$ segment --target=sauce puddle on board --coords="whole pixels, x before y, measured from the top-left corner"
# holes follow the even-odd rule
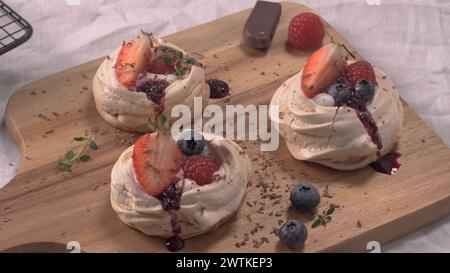
[[[394,175],[397,172],[401,165],[398,161],[398,160],[401,155],[400,153],[396,152],[392,152],[380,158],[379,159],[371,164],[370,165],[374,170],[384,174],[390,175]]]

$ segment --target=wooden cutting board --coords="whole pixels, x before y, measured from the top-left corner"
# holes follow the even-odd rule
[[[213,252],[275,252],[286,251],[272,231],[288,218],[302,219],[309,229],[309,238],[302,252],[333,251],[365,251],[368,241],[387,242],[426,225],[450,213],[450,151],[424,122],[405,103],[405,122],[400,146],[402,167],[396,176],[388,176],[376,173],[370,168],[349,172],[339,172],[318,165],[296,161],[290,156],[283,140],[277,152],[261,153],[258,142],[241,142],[252,160],[254,172],[248,192],[239,212],[233,219],[214,232],[188,240],[184,251]],[[6,124],[23,152],[23,161],[15,179],[0,191],[0,250],[36,241],[64,243],[77,240],[85,252],[152,252],[165,251],[162,239],[146,236],[123,224],[112,209],[110,203],[110,173],[115,159],[137,138],[135,134],[117,131],[104,122],[95,109],[91,87],[92,78],[103,57],[34,82],[17,91],[7,106]],[[293,50],[286,46],[288,22],[295,14],[311,10],[299,4],[283,3],[282,17],[271,48],[267,53],[250,49],[242,42],[241,32],[250,10],[244,11],[165,37],[195,55],[207,66],[207,77],[226,80],[232,88],[232,96],[213,102],[220,105],[231,104],[267,104],[278,86],[301,69],[310,53]],[[305,179],[314,181],[323,193],[327,185],[332,198],[321,197],[320,212],[331,204],[339,204],[332,221],[326,228],[311,229],[312,218],[304,216],[289,208],[289,188],[297,182]],[[93,130],[97,132],[99,150],[91,152],[92,161],[75,165],[72,175],[57,170],[56,160],[70,148],[80,147],[70,139]],[[337,40],[352,48],[331,26],[327,25],[327,31]],[[265,186],[269,192],[280,196],[273,200],[262,197]],[[238,248],[236,244],[244,239],[246,232],[250,240]],[[261,243],[263,236],[269,240]]]

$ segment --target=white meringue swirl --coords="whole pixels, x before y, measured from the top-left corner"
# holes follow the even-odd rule
[[[220,163],[220,169],[215,174],[216,179],[211,184],[200,186],[193,181],[186,179],[180,202],[180,209],[175,212],[181,229],[180,237],[185,239],[205,233],[216,228],[237,212],[244,196],[251,173],[251,163],[248,157],[240,146],[233,142],[222,138],[215,137],[215,139],[207,140],[206,145],[207,149]],[[134,178],[132,168],[132,160],[133,146],[125,151],[114,165],[111,176],[111,203],[113,208],[124,223],[146,234],[166,238],[173,237],[170,214],[163,209],[159,200],[141,190]]]
[[[102,117],[113,126],[120,129],[132,132],[150,132],[148,125],[148,118],[154,114],[157,105],[147,98],[146,94],[129,90],[118,82],[114,68],[120,48],[120,47],[105,59],[98,69],[93,81],[93,93],[97,109]],[[209,86],[205,83],[205,72],[203,68],[193,64],[191,71],[185,78],[179,79],[170,84],[165,90],[164,109],[163,115],[170,117],[171,109],[176,105],[186,105],[192,109],[194,102],[194,97],[202,97],[203,106],[205,106],[209,98],[210,90]],[[187,56],[185,51],[170,43],[158,38],[154,38],[154,43],[158,46],[168,47],[181,52]]]
[[[337,107],[327,107],[319,105],[313,100],[305,96],[300,86],[303,70],[292,77],[279,87],[271,101],[271,105],[278,105],[280,110],[279,117],[270,116],[273,121],[279,123],[280,133],[286,141],[289,150],[293,157],[299,160],[315,162],[339,170],[352,170],[364,167],[378,159],[378,150],[353,109],[346,107],[340,107],[336,116]],[[400,139],[403,117],[403,107],[398,93],[392,81],[380,69],[374,68],[378,84],[374,99],[367,107],[377,125],[383,146],[381,152],[382,156],[392,151],[395,145]]]

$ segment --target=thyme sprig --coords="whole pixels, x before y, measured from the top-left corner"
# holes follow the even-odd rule
[[[66,152],[63,158],[60,158],[57,162],[58,165],[61,170],[68,172],[72,172],[73,163],[77,161],[77,160],[80,161],[85,162],[90,160],[91,156],[85,153],[88,147],[93,150],[97,150],[99,148],[98,147],[97,143],[93,140],[94,134],[91,134],[87,137],[74,137],[73,140],[77,142],[84,142],[80,150],[76,153],[72,149]]]
[[[322,226],[326,227],[327,224],[332,221],[332,215],[337,207],[338,206],[331,204],[328,209],[329,210],[323,211],[323,213],[318,215],[317,218],[313,223],[311,227],[312,229],[316,228],[320,226]]]

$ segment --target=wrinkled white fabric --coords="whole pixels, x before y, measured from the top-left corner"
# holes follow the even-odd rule
[[[137,0],[131,1],[107,0],[4,0],[34,26],[34,34],[30,41],[15,50],[0,56],[0,117],[3,121],[4,108],[8,99],[15,90],[26,83],[108,54],[123,40],[134,35],[138,29],[151,29],[156,36],[164,36],[214,19],[253,6],[255,0],[222,0],[212,1],[190,0],[163,1],[153,0]],[[385,71],[398,86],[400,94],[449,146],[450,139],[450,34],[450,0],[302,0],[301,2],[313,8],[342,34],[368,60]],[[409,252],[426,251],[431,252],[450,251],[450,217],[382,248],[387,251],[405,251]],[[20,154],[3,125],[0,131],[0,187],[11,180],[20,164]],[[379,1],[381,5],[367,5]],[[73,3],[80,2],[80,5],[67,5]]]

